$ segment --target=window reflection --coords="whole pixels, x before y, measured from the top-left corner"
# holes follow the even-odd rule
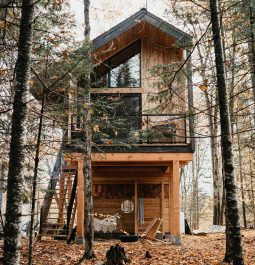
[[[120,52],[109,59],[95,68],[94,73],[92,77],[92,86],[97,88],[102,87],[141,87],[140,64],[140,53],[141,49],[140,41],[136,42]]]

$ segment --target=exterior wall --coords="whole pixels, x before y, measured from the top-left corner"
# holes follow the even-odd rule
[[[93,164],[93,176],[94,194],[97,193],[94,200],[94,212],[98,214],[114,214],[121,211],[120,206],[124,198],[100,198],[100,188],[94,185],[101,185],[112,184],[110,185],[130,184],[134,185],[134,194],[126,198],[131,199],[134,203],[134,213],[125,216],[120,222],[119,228],[130,233],[137,233],[143,231],[154,217],[159,217],[163,219],[163,224],[160,230],[165,233],[170,233],[174,236],[179,238],[180,234],[180,210],[179,187],[179,181],[180,167],[184,165],[192,159],[192,154],[175,154],[171,153],[157,154],[130,154],[119,154],[109,153],[104,155],[100,154],[93,154],[92,158]],[[162,187],[159,198],[144,198],[144,207],[145,221],[144,225],[139,226],[137,222],[137,203],[139,188],[136,187],[140,184],[158,184]],[[78,170],[77,219],[77,236],[82,238],[83,230],[83,197],[84,187],[82,170]],[[79,168],[82,168],[82,154],[73,154],[74,159],[78,160]]]
[[[135,175],[130,169],[130,172],[126,173],[126,177],[124,180],[122,177],[121,171],[118,171],[119,178],[115,174],[111,179],[108,173],[103,175],[97,174],[93,174],[93,183],[101,183],[99,184],[94,184],[94,212],[97,214],[108,215],[120,214],[120,219],[118,219],[118,224],[117,229],[131,233],[143,232],[155,217],[161,218],[165,221],[161,228],[163,232],[169,231],[169,222],[168,199],[168,195],[165,191],[165,195],[163,198],[161,191],[161,185],[165,184],[165,189],[168,189],[168,176],[160,174],[151,174],[154,176],[150,176],[151,167],[147,168],[143,166],[144,171]],[[139,225],[137,221],[137,217],[134,210],[132,213],[124,213],[121,209],[121,203],[125,200],[131,200],[135,204],[137,198],[143,198],[144,202],[144,224]],[[118,189],[118,186],[125,184],[133,187],[132,192],[132,196],[117,198],[116,193],[113,189]],[[145,197],[138,193],[145,185],[153,185],[159,186],[159,192],[153,196],[148,196]],[[101,188],[108,184],[111,184],[111,196],[108,198],[102,198],[100,192],[95,192],[95,185],[97,189],[101,186]],[[138,185],[138,192],[135,196],[135,185]]]
[[[162,79],[158,76],[153,75],[149,72],[155,65],[170,64],[174,62],[183,60],[184,58],[183,50],[179,48],[175,48],[173,45],[176,40],[170,36],[151,25],[145,22],[142,22],[126,32],[122,34],[113,41],[105,45],[93,53],[95,63],[103,62],[137,40],[141,39],[141,88],[119,88],[97,89],[92,89],[92,92],[107,93],[142,93],[142,102],[143,112],[147,111],[158,105],[159,103],[150,101],[148,97],[158,92],[157,83]],[[185,108],[185,102],[178,97],[186,97],[187,86],[185,82],[181,83],[175,82],[173,84],[175,88],[178,88],[178,94],[173,97],[173,102],[172,107],[165,110],[168,114],[172,112],[177,113],[183,112]],[[177,105],[179,109],[175,109]]]

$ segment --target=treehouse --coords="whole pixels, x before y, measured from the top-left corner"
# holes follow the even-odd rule
[[[192,160],[192,154],[194,150],[193,133],[193,119],[189,114],[192,107],[192,77],[190,51],[192,40],[190,36],[147,11],[143,9],[93,40],[93,48],[92,55],[94,70],[91,76],[91,101],[93,106],[92,123],[92,173],[94,208],[95,217],[97,221],[109,215],[119,215],[114,230],[137,234],[143,232],[154,218],[162,219],[160,230],[165,234],[170,234],[174,242],[178,242],[180,238],[180,198],[179,194],[180,168]],[[83,219],[84,213],[83,184],[83,151],[75,141],[81,142],[84,138],[83,121],[81,115],[73,115],[68,118],[69,124],[65,149],[65,162],[62,168],[62,174],[57,185],[59,193],[55,194],[49,211],[42,221],[41,228],[42,235],[48,231],[59,230],[64,224],[69,230],[76,224],[76,242],[82,240],[84,231]],[[77,86],[82,88],[82,79]]]

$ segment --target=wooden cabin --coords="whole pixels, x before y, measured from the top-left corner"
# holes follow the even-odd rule
[[[117,230],[135,234],[142,233],[155,217],[163,219],[160,229],[163,234],[170,234],[175,242],[179,242],[180,236],[180,168],[192,160],[192,154],[194,150],[193,135],[193,120],[189,114],[192,107],[192,75],[189,49],[192,42],[191,37],[187,34],[152,14],[145,9],[141,10],[93,40],[93,49],[92,56],[95,67],[92,81],[91,98],[95,101],[101,97],[107,103],[104,110],[100,110],[96,120],[93,125],[94,132],[92,161],[93,173],[92,179],[95,217],[111,215],[118,213],[120,217],[117,221]],[[65,223],[63,210],[65,205],[59,203],[67,198],[70,203],[74,173],[76,171],[77,191],[75,210],[69,208],[69,215],[68,226],[72,221],[77,227],[76,242],[83,240],[83,218],[84,214],[83,187],[83,156],[82,151],[68,144],[66,150],[66,163],[63,167],[63,175],[68,176],[59,181],[59,186],[62,192],[56,199],[59,211],[57,218],[59,223]],[[81,129],[78,121],[80,117],[72,117],[69,133],[69,138],[73,139],[81,136]],[[111,104],[115,105],[115,109],[106,110]],[[71,218],[71,212],[76,210],[76,215]],[[48,218],[56,218],[53,214],[49,213]],[[98,132],[102,133],[101,137],[96,137]],[[180,67],[186,59],[185,67]]]

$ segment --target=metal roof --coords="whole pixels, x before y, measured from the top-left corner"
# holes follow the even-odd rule
[[[151,13],[147,11],[148,10],[144,8],[139,11],[123,21],[104,33],[99,36],[93,40],[93,50],[96,50],[107,43],[111,41],[120,35],[133,27],[143,21],[145,21],[156,27],[161,31],[166,33],[172,36],[178,40],[176,41],[191,41],[192,37],[188,34],[179,29],[158,17]]]

